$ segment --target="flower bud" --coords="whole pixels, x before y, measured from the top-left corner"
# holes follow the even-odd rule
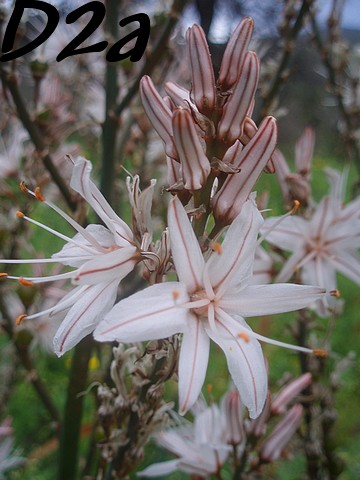
[[[165,144],[165,150],[167,155],[173,158],[176,158],[176,152],[174,146],[172,134],[172,113],[170,109],[163,100],[157,91],[150,77],[144,76],[140,82],[140,95],[144,109],[151,123]]]
[[[200,112],[206,115],[210,114],[214,108],[216,103],[216,93],[214,73],[211,58],[204,31],[199,25],[193,25],[187,32],[187,36],[188,52],[190,63],[192,82],[191,98]]]
[[[227,44],[222,60],[218,80],[219,87],[223,92],[228,90],[236,83],[241,72],[242,63],[250,41],[254,27],[254,23],[252,19],[246,16],[238,25],[232,34]]]
[[[214,196],[213,203],[213,209],[216,220],[226,225],[231,223],[240,212],[243,204],[247,199],[264,167],[265,167],[275,148],[277,140],[277,129],[276,120],[272,117],[266,117],[260,125],[259,129],[255,135],[246,146],[242,149],[233,166],[241,169],[240,173],[229,176],[224,183],[220,191]]]
[[[278,460],[281,456],[282,452],[287,445],[289,441],[300,425],[303,413],[303,407],[299,404],[295,404],[287,413],[276,426],[273,431],[265,441],[260,452],[261,459],[266,462],[270,462]]]
[[[204,185],[206,181],[211,169],[209,161],[205,153],[196,129],[192,116],[188,110],[179,108],[174,111],[173,116],[173,130],[176,149],[181,163],[184,185],[187,190],[198,190]]]
[[[234,388],[226,393],[222,400],[221,404],[221,408],[224,413],[226,425],[226,439],[227,443],[234,445],[238,445],[242,443],[245,438],[245,435],[243,419],[243,406],[241,402],[240,397],[238,390]]]
[[[305,373],[291,382],[282,389],[277,395],[273,401],[271,406],[271,410],[273,414],[283,414],[286,410],[289,403],[303,390],[311,384],[312,378],[310,373]]]
[[[269,419],[270,415],[271,401],[271,396],[269,391],[267,395],[264,407],[260,415],[255,419],[250,420],[247,426],[247,434],[258,438],[265,434],[267,426],[267,423]]]
[[[315,134],[313,128],[306,128],[301,136],[297,141],[295,147],[295,160],[297,172],[302,175],[307,175],[310,171],[313,154],[314,150],[315,142]]]
[[[237,139],[241,137],[243,133],[244,123],[245,117],[251,107],[254,96],[257,88],[259,73],[259,61],[257,55],[253,52],[248,52],[245,56],[242,66],[240,75],[232,93],[224,106],[222,117],[219,123],[218,130],[218,139],[228,144],[232,144]]]

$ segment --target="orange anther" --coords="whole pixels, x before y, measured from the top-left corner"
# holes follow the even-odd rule
[[[19,185],[20,189],[23,193],[28,193],[28,188],[25,186],[25,182],[23,181],[21,181]]]
[[[4,278],[8,277],[8,274],[4,272],[0,272],[0,278]]]
[[[219,243],[215,242],[214,241],[211,245],[212,250],[219,254],[220,256],[222,253],[222,245]]]
[[[244,332],[241,332],[237,334],[237,336],[247,343],[250,341],[250,338],[248,334]]]
[[[336,297],[340,297],[340,291],[337,289],[330,291],[330,295]]]
[[[322,358],[324,358],[328,356],[328,351],[324,349],[313,349],[312,353],[317,357]]]
[[[23,277],[19,277],[18,281],[20,284],[21,285],[25,287],[31,287],[35,284],[32,281],[28,280],[27,280]]]
[[[300,206],[300,202],[298,200],[294,200],[293,205],[293,207],[290,213],[291,215],[295,215]]]
[[[16,324],[18,327],[27,316],[26,314],[23,314],[19,315],[16,319]]]
[[[211,394],[213,390],[213,385],[211,384],[207,384],[207,388],[206,386],[208,394]]]
[[[172,290],[172,294],[173,298],[175,301],[179,299],[180,295],[180,292],[178,290],[174,290],[173,292]]]
[[[39,201],[43,202],[45,201],[45,197],[43,195],[39,186],[35,188],[35,196]]]
[[[16,216],[19,218],[24,218],[25,214],[20,211],[16,211]]]

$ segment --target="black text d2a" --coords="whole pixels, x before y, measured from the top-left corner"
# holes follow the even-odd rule
[[[2,46],[2,50],[3,54],[0,58],[0,62],[6,62],[20,57],[32,51],[46,41],[53,33],[58,25],[60,17],[59,13],[56,7],[44,1],[38,0],[17,0],[9,21],[6,28]],[[59,62],[69,57],[85,53],[96,52],[100,52],[104,50],[108,47],[108,42],[104,40],[85,47],[77,48],[101,25],[106,13],[105,5],[99,1],[91,1],[68,13],[65,20],[67,24],[71,24],[75,22],[83,15],[92,11],[92,17],[83,29],[68,44],[56,57],[56,61]],[[136,62],[140,60],[146,48],[150,34],[150,21],[148,16],[144,13],[138,13],[120,20],[119,25],[123,27],[133,22],[139,22],[138,28],[119,40],[109,48],[106,54],[106,60],[109,62],[117,62],[129,57],[131,62]],[[13,50],[16,33],[23,15],[25,8],[37,9],[45,13],[47,17],[47,22],[42,32],[34,39],[25,45],[17,49]],[[135,45],[124,53],[120,51],[126,44],[136,38]]]

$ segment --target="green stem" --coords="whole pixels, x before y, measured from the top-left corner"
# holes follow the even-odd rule
[[[63,424],[61,432],[60,441],[59,469],[58,480],[77,480],[77,475],[80,434],[83,411],[84,395],[79,396],[86,388],[89,359],[90,359],[93,342],[92,336],[87,336],[75,347],[72,362],[67,393]]]

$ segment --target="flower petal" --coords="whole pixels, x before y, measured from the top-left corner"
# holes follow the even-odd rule
[[[137,476],[144,477],[154,477],[166,475],[178,470],[179,464],[179,459],[174,459],[176,460],[172,460],[159,463],[156,463],[146,468],[142,471],[137,473]]]
[[[203,321],[193,314],[188,320],[187,327],[182,340],[179,364],[179,412],[182,416],[190,409],[199,397],[205,378],[208,363],[210,342],[209,338],[203,326]]]
[[[202,284],[202,274],[204,266],[204,261],[199,244],[197,240],[185,210],[178,198],[174,197],[169,206],[168,213],[168,221],[173,259],[180,282],[186,284],[189,292],[193,292],[200,288]]]
[[[243,328],[251,330],[249,326],[242,320],[238,316],[238,322],[219,309],[216,312],[217,328],[217,333],[207,327],[207,332],[211,339],[220,346],[226,355],[229,371],[236,386],[239,391],[242,403],[249,409],[249,414],[251,418],[256,418],[261,412],[264,405],[267,393],[267,374],[263,355],[261,347],[258,341],[254,338],[249,336],[246,340],[239,338],[238,334],[240,321]]]
[[[57,355],[60,356],[77,344],[80,340],[93,331],[101,317],[109,311],[115,302],[117,292],[118,280],[109,283],[105,283],[89,286],[85,289],[80,297],[78,296],[76,301],[65,317],[54,337],[54,350]]]
[[[156,284],[121,301],[114,306],[95,330],[94,335],[95,339],[99,341],[111,341],[115,340],[123,342],[133,342],[165,338],[177,333],[184,331],[188,315],[188,310],[181,305],[188,301],[188,297],[185,286],[177,282],[167,282],[160,284]]]
[[[230,226],[223,241],[221,254],[213,253],[208,261],[209,273],[212,285],[218,296],[219,296],[230,287],[238,284],[251,275],[253,266],[255,251],[257,244],[256,240],[259,229],[263,222],[262,217],[257,208],[253,200],[249,199],[244,204],[240,213]]]
[[[129,273],[133,270],[139,259],[136,254],[137,250],[136,247],[129,246],[129,247],[120,248],[105,254],[99,255],[92,260],[88,261],[81,266],[75,274],[73,282],[76,284],[93,284],[103,282],[108,282],[117,278],[118,283]]]
[[[237,314],[244,317],[248,317],[273,314],[297,310],[306,307],[325,296],[325,290],[321,287],[290,284],[273,284],[269,285],[255,285],[249,286],[237,293],[236,296],[231,292],[225,294],[219,303],[219,306],[231,314]]]

